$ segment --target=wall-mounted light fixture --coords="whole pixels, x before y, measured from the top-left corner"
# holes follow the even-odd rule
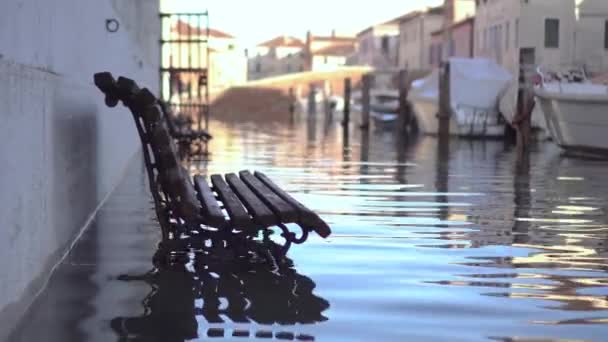
[[[120,26],[118,20],[114,19],[106,19],[105,24],[106,30],[111,33],[117,32],[119,30]]]

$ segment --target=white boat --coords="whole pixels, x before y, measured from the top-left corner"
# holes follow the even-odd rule
[[[450,120],[450,134],[467,137],[498,137],[504,135],[505,123],[498,110],[498,99],[512,79],[511,74],[493,61],[488,59],[478,59],[450,58],[450,101],[452,113]],[[437,116],[439,108],[439,71],[435,70],[428,77],[413,82],[408,98],[413,107],[419,130],[426,134],[437,134],[439,124]]]
[[[329,110],[336,112],[342,112],[344,109],[344,98],[340,96],[336,95],[332,95],[327,98],[328,111]],[[314,98],[314,106],[315,112],[321,112],[325,110],[325,99],[324,95],[320,92],[316,92]],[[299,107],[302,112],[309,112],[310,103],[311,99],[307,97],[303,97],[298,99],[297,103]]]
[[[398,117],[399,103],[399,94],[397,90],[384,88],[380,89],[370,89],[370,116],[374,123],[375,127],[380,128],[390,128],[395,125]],[[353,98],[351,107],[353,111],[361,113],[362,109],[361,92],[357,91],[353,93]]]
[[[545,117],[548,130],[556,144],[568,151],[608,154],[608,86],[588,83],[543,83],[535,89],[535,93]]]
[[[546,69],[542,65],[531,71],[540,76],[545,83],[588,83],[589,81],[583,69],[574,67],[568,68],[564,68],[558,72]],[[499,108],[501,113],[507,122],[512,123],[516,112],[517,100],[518,82],[512,81],[501,98],[499,104]],[[540,132],[546,137],[550,137],[546,123],[545,115],[542,110],[542,106],[535,100],[536,104],[531,115],[531,127]]]

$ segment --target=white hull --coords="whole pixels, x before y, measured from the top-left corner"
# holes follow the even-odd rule
[[[437,135],[439,130],[439,121],[437,117],[438,109],[438,101],[431,99],[409,97],[414,109],[414,115],[417,121],[420,132],[429,135]],[[465,137],[501,137],[504,135],[505,127],[503,124],[488,124],[486,120],[477,120],[477,122],[470,122],[474,120],[471,116],[471,121],[461,124],[457,123],[453,116],[450,119],[450,135]]]
[[[549,131],[554,141],[562,148],[575,151],[608,153],[608,92],[604,94],[598,93],[591,94],[555,92],[540,88],[536,92],[544,114]]]
[[[328,100],[328,105],[334,104],[333,112],[342,112],[344,109],[344,98],[337,96],[331,96]],[[322,112],[325,107],[325,100],[322,95],[318,95],[315,97],[315,101],[314,105],[317,112]],[[309,98],[301,98],[297,100],[297,105],[298,103],[300,109],[304,112],[309,112]]]

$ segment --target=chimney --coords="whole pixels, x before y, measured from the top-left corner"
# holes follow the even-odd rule
[[[305,60],[304,63],[304,69],[306,70],[310,70],[312,65],[312,35],[310,30],[308,30],[306,34],[306,41],[303,55]]]
[[[307,52],[310,52],[312,43],[312,35],[310,30],[308,30],[306,34],[306,46]]]

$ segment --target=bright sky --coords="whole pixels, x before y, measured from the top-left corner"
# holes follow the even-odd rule
[[[434,6],[442,4],[444,0],[375,0],[367,1],[345,0],[303,0],[297,1],[285,0],[161,0],[161,12],[196,12],[209,10],[211,27],[235,35],[245,47],[250,47],[283,34],[304,38],[307,30],[311,30],[315,34],[330,34],[333,28],[339,34],[354,34],[372,25],[392,19],[415,9],[428,6]]]

